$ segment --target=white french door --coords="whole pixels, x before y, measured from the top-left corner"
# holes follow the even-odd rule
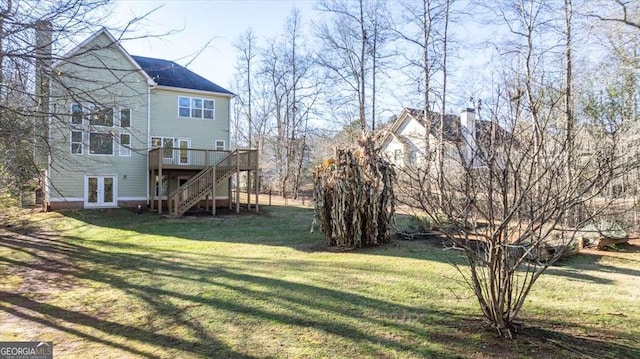
[[[178,164],[183,165],[189,165],[190,163],[190,155],[189,150],[191,146],[190,143],[190,139],[182,138],[178,138],[178,149],[179,147],[178,156]]]
[[[85,175],[85,207],[116,207],[117,187],[116,176],[112,175]]]

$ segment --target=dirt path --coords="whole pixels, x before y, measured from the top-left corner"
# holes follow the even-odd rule
[[[27,227],[13,225],[5,223],[0,223],[0,252],[2,259],[0,263],[0,295],[2,299],[0,303],[0,341],[23,341],[28,340],[49,341],[69,334],[63,331],[50,324],[52,319],[26,305],[19,305],[26,300],[31,303],[42,304],[64,292],[78,287],[77,278],[71,274],[75,269],[68,256],[64,254],[66,245],[60,241],[56,235],[50,232],[36,231]],[[54,349],[56,353],[68,353],[76,344],[56,341]]]

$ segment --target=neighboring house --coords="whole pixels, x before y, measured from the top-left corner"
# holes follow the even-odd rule
[[[441,122],[442,115],[437,113],[430,113],[429,120],[425,120],[424,110],[405,108],[382,137],[382,150],[397,166],[416,166],[425,164],[427,147],[430,154],[430,165],[435,169],[440,155],[437,150],[440,139],[440,128],[443,127],[442,136],[444,151],[443,163],[445,170],[453,171],[458,166],[483,167],[482,156],[483,143],[487,143],[486,139],[492,131],[492,123],[488,121],[480,121],[475,118],[475,110],[468,108],[462,111],[461,116],[451,115],[446,115]],[[504,131],[497,125],[497,130],[503,137]],[[427,135],[427,127],[431,129]]]
[[[235,94],[171,61],[129,55],[106,29],[102,29],[76,47],[60,61],[52,65],[51,77],[49,135],[51,150],[48,163],[45,199],[49,209],[70,208],[104,208],[126,206],[149,206],[160,211],[167,206],[172,214],[178,215],[195,205],[226,205],[230,203],[230,176],[238,171],[257,170],[257,156],[255,151],[228,151],[230,131],[230,101]]]

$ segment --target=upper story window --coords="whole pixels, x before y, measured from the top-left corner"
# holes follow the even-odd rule
[[[206,119],[215,119],[214,112],[215,114],[215,101],[210,99],[195,98],[189,97],[178,97],[179,117]]]
[[[82,105],[81,105],[77,103],[72,103],[71,106],[71,124],[82,124],[83,118],[83,110]]]
[[[223,140],[216,140],[215,143],[215,150],[220,151],[224,151],[225,147],[225,141]]]
[[[120,121],[120,126],[123,128],[127,128],[131,127],[131,109],[127,108],[121,108],[119,117]]]
[[[70,121],[72,125],[82,125],[85,118],[90,125],[97,126],[112,127],[119,124],[122,128],[130,128],[132,124],[132,112],[130,108],[118,107],[104,107],[100,108],[91,103],[86,104],[72,103],[70,107]]]
[[[94,107],[91,116],[91,125],[100,126],[112,127],[114,122],[113,119],[114,113],[113,108],[102,108],[98,109]]]

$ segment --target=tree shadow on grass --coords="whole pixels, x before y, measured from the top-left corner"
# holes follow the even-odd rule
[[[596,275],[585,273],[585,269],[594,272],[611,273],[619,275],[624,275],[636,277],[640,277],[640,270],[601,263],[602,256],[578,253],[556,263],[545,271],[546,274],[568,277],[573,279],[601,284],[612,285],[616,281]],[[621,259],[623,262],[627,259]]]
[[[316,282],[309,284],[279,278],[268,270],[260,271],[253,267],[268,268],[276,259],[217,256],[212,252],[199,254],[180,252],[179,248],[154,248],[150,255],[148,247],[117,240],[100,242],[101,248],[80,238],[67,237],[57,238],[31,231],[28,235],[0,236],[0,247],[29,256],[28,260],[12,258],[0,254],[0,262],[24,270],[21,274],[36,277],[43,273],[54,273],[64,280],[96,283],[100,288],[111,289],[144,303],[150,315],[184,331],[162,333],[146,324],[127,320],[115,320],[88,309],[50,304],[46,296],[38,296],[36,292],[0,292],[0,310],[23,319],[56,328],[69,334],[144,357],[158,357],[155,353],[126,342],[143,342],[156,348],[172,348],[177,354],[186,353],[203,357],[251,357],[227,345],[208,322],[227,320],[231,318],[295,328],[300,331],[310,328],[344,340],[366,350],[370,356],[384,356],[390,354],[379,348],[421,357],[457,357],[479,352],[488,356],[515,357],[511,352],[513,343],[495,341],[492,333],[482,333],[480,341],[493,342],[490,346],[465,339],[478,332],[478,328],[462,324],[470,321],[468,315],[434,309],[427,309],[398,304],[356,293],[333,289],[330,285]],[[602,346],[623,357],[634,357],[633,347],[617,343],[606,343],[559,333],[561,341],[551,342],[536,340],[534,346],[561,356],[581,357],[564,347],[579,342],[588,352]],[[357,253],[401,256],[422,259],[433,259],[423,253],[430,247],[418,241],[397,247],[385,246],[361,250]],[[432,349],[424,338],[444,346],[445,350]],[[130,223],[123,229],[135,231],[139,224]],[[517,342],[525,342],[529,336],[525,330]],[[288,263],[313,271],[301,263]],[[386,333],[385,328],[392,330],[393,334]],[[156,224],[157,218],[148,221]]]
[[[431,327],[423,325],[425,321],[448,319],[439,325],[446,325],[449,320],[461,320],[455,314],[414,308],[328,288],[238,272],[220,265],[210,266],[203,262],[176,263],[175,261],[147,255],[108,252],[91,249],[65,239],[53,240],[47,238],[23,236],[19,238],[0,237],[0,246],[29,254],[34,261],[24,261],[0,256],[0,261],[32,272],[37,277],[39,272],[53,272],[63,276],[71,276],[84,282],[89,280],[107,288],[113,288],[146,303],[154,316],[162,317],[191,333],[192,340],[175,334],[162,334],[136,323],[125,323],[103,318],[96,314],[47,303],[46,298],[34,299],[34,293],[19,293],[0,291],[0,310],[12,315],[57,329],[93,342],[104,344],[142,357],[155,357],[154,353],[107,338],[113,336],[158,347],[166,347],[204,357],[251,357],[226,346],[207,325],[207,321],[225,320],[212,313],[222,311],[232,316],[242,316],[254,321],[274,323],[303,329],[309,327],[363,346],[375,354],[381,347],[425,357],[445,355],[426,346],[416,345],[408,341],[370,332],[367,326],[392,327],[408,336],[428,337]],[[200,308],[195,312],[206,314],[198,318],[189,308]],[[406,321],[407,314],[417,317],[416,321]],[[184,286],[174,286],[175,281],[182,282]],[[319,310],[323,315],[312,315]]]
[[[605,338],[588,337],[572,335],[564,332],[536,327],[530,326],[522,329],[519,334],[522,339],[530,342],[535,341],[539,343],[548,343],[560,349],[568,356],[580,358],[617,359],[633,359],[640,358],[640,347],[637,345],[630,345],[613,342]],[[610,335],[615,335],[615,333],[610,333]]]

